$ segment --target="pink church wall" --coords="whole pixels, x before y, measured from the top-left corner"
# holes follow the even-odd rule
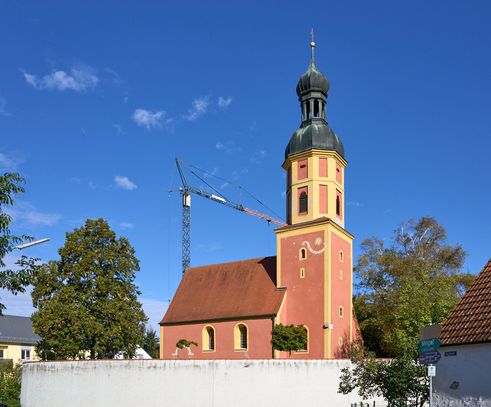
[[[169,326],[164,326],[163,342],[164,346],[163,353],[163,359],[245,359],[249,358],[254,359],[267,359],[272,358],[272,347],[271,342],[272,320],[267,318],[263,319],[248,319],[233,321],[228,321]],[[245,324],[248,328],[248,352],[234,350],[234,327],[239,322]],[[203,351],[202,344],[202,328],[207,325],[212,325],[215,330],[215,352]],[[179,339],[184,339],[197,342],[199,346],[191,346],[191,350],[194,356],[189,357],[187,349],[179,349],[177,357],[173,355],[176,351],[176,344]]]
[[[328,176],[327,165],[327,158],[319,158],[319,176],[322,177],[326,177]]]
[[[351,287],[352,283],[351,278],[351,250],[350,243],[340,237],[336,233],[331,233],[331,281],[332,287],[331,320],[334,327],[332,331],[331,340],[331,357],[347,357],[343,353],[343,348],[338,346],[339,337],[343,337],[344,346],[348,346],[350,339],[350,325],[352,320],[352,316],[350,312],[351,304]],[[343,306],[343,317],[339,317],[339,307]],[[343,250],[343,260],[341,263],[339,253]],[[342,279],[340,279],[340,270],[342,270]]]
[[[327,185],[320,185],[319,188],[319,200],[320,198],[319,206],[319,210],[321,214],[327,214],[328,210],[327,203]]]
[[[341,185],[342,183],[342,169],[340,164],[338,163],[336,163],[336,179]]]
[[[308,327],[309,333],[309,346],[308,353],[302,352],[292,354],[291,358],[308,359],[317,359],[323,358],[323,297],[324,283],[323,268],[325,251],[314,255],[303,242],[309,242],[313,250],[321,250],[324,246],[324,232],[319,231],[281,239],[281,285],[287,287],[285,303],[280,318],[280,323],[287,324],[304,325]],[[299,252],[302,247],[307,248],[307,257],[304,261],[299,259]],[[305,278],[300,278],[300,268],[305,268]],[[287,353],[281,353],[280,357],[285,358],[290,357]]]
[[[308,160],[302,160],[298,161],[298,180],[304,179],[308,177]]]

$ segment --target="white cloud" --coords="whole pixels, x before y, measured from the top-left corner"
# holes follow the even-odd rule
[[[118,136],[124,135],[125,133],[122,126],[118,124],[114,124],[111,126],[115,129]]]
[[[24,293],[19,293],[15,295],[4,289],[0,289],[0,302],[7,308],[2,312],[7,315],[26,316],[30,317],[35,310],[32,305],[32,301],[31,294],[32,288],[28,287]]]
[[[140,298],[139,300],[148,318],[148,325],[152,328],[159,334],[160,330],[158,324],[162,319],[168,307],[168,301],[164,301],[152,299]]]
[[[11,113],[8,112],[6,108],[6,101],[1,95],[0,97],[0,116],[4,116],[6,117],[11,116]]]
[[[258,164],[265,158],[267,154],[265,150],[259,150],[255,152],[254,153],[249,160],[255,164]]]
[[[35,75],[23,72],[24,77],[27,83],[39,90],[56,90],[60,91],[71,90],[77,92],[85,92],[94,89],[100,81],[91,67],[85,66],[80,66],[76,67],[72,67],[69,73],[62,70],[57,70],[40,78]]]
[[[196,248],[201,251],[209,253],[218,251],[223,250],[223,244],[219,242],[212,242],[208,243],[203,243],[197,244]]]
[[[355,201],[349,201],[345,204],[348,206],[357,207],[363,207],[364,205],[365,204]]]
[[[6,208],[6,212],[12,217],[14,221],[21,221],[33,226],[52,226],[58,223],[62,217],[60,214],[52,213],[47,213],[38,211],[33,205],[28,202],[17,201],[16,205],[13,207]]]
[[[132,229],[135,226],[131,223],[127,222],[121,222],[120,221],[119,226],[122,230]]]
[[[129,177],[123,176],[115,176],[114,179],[115,182],[117,187],[123,189],[131,191],[137,188],[137,185],[128,178]]]
[[[193,100],[192,105],[192,106],[188,111],[187,115],[184,116],[185,119],[189,121],[193,121],[197,119],[203,115],[207,112],[210,105],[210,101],[208,96],[203,96],[205,97],[198,98]]]
[[[0,152],[0,169],[11,170],[15,170],[17,166],[20,162],[17,160],[4,154],[5,153]]]
[[[217,101],[218,107],[223,108],[229,107],[233,100],[233,99],[231,96],[225,97],[220,96]]]
[[[239,145],[238,147],[233,140],[229,140],[224,143],[223,143],[219,141],[215,144],[215,148],[219,151],[223,151],[227,153],[228,154],[232,154],[237,153],[242,151],[242,149]]]
[[[134,111],[132,117],[136,124],[149,130],[153,128],[158,128],[162,127],[162,121],[166,115],[166,111],[153,111],[140,108]],[[168,119],[166,123],[170,120]]]

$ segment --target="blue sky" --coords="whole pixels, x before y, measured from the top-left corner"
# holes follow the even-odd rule
[[[491,256],[489,233],[491,226],[489,177],[491,140],[491,4],[487,1],[395,1],[229,2],[3,1],[0,7],[0,170],[17,170],[27,179],[26,193],[18,197],[13,230],[52,240],[28,252],[45,260],[55,259],[66,232],[82,225],[86,218],[105,217],[118,234],[129,237],[142,264],[137,280],[142,292],[141,299],[154,327],[180,280],[180,197],[166,191],[179,186],[174,161],[175,156],[246,188],[283,216],[285,176],[281,167],[285,145],[301,120],[295,92],[296,81],[308,66],[310,27],[316,28],[316,63],[332,82],[328,100],[328,121],[344,142],[348,164],[346,175],[346,228],[355,235],[355,256],[363,239],[373,235],[388,239],[401,221],[426,215],[435,216],[447,229],[450,243],[460,242],[467,252],[466,270],[477,273]],[[192,265],[196,265],[276,254],[273,229],[261,221],[195,196],[192,209]],[[29,296],[2,295],[9,314],[29,314]],[[238,189],[209,178],[229,199],[239,200]],[[244,204],[265,210],[246,198]]]

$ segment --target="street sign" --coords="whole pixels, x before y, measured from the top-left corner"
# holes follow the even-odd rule
[[[430,338],[432,339],[427,339],[419,341],[419,353],[422,353],[430,351],[435,351],[440,348],[441,344],[440,340],[437,338]]]
[[[437,363],[440,359],[441,357],[441,353],[437,351],[427,351],[429,352],[424,352],[419,355],[419,362],[422,364],[433,364]]]
[[[433,377],[436,376],[436,366],[432,365],[428,366],[428,375],[429,377]]]

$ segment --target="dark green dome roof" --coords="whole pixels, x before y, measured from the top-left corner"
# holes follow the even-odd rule
[[[340,139],[328,125],[324,120],[316,122],[305,123],[298,129],[293,134],[285,150],[285,159],[294,154],[313,149],[332,151],[337,151],[344,159],[344,147]]]
[[[301,76],[298,82],[296,90],[298,96],[300,97],[306,93],[313,91],[319,91],[326,95],[328,93],[330,85],[329,80],[318,69],[313,60],[309,66],[309,67],[305,73]]]

